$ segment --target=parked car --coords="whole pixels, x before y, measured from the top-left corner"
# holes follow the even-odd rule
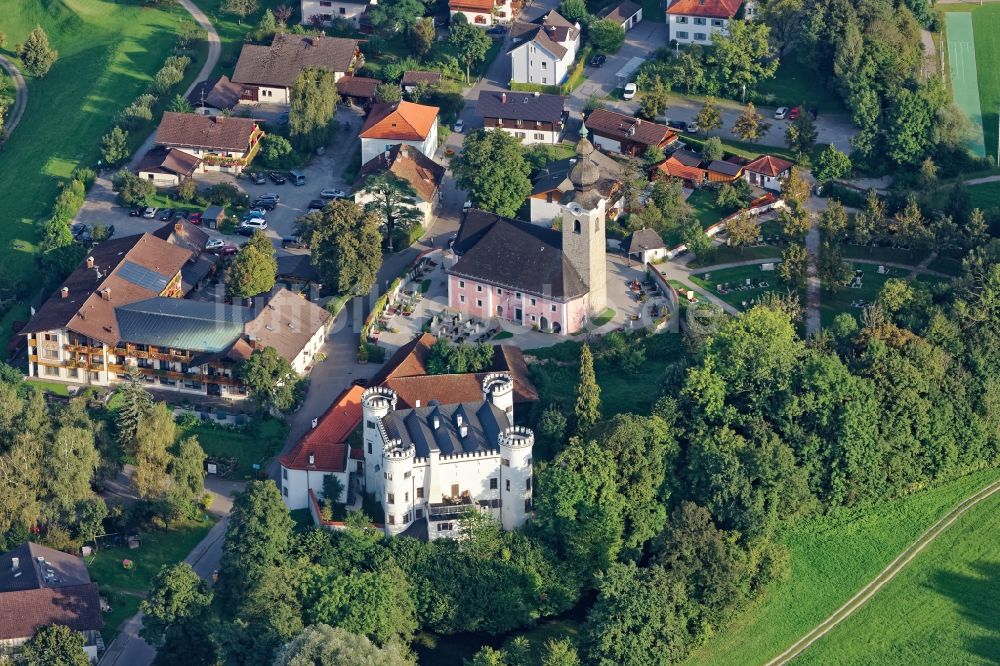
[[[602,54],[596,54],[591,58],[590,62],[590,66],[597,68],[601,67],[607,60],[606,55]]]
[[[189,222],[196,225],[200,225],[204,213],[198,212],[192,212],[187,218]]]
[[[269,172],[268,177],[273,183],[277,185],[281,185],[286,182],[286,178],[282,175],[276,172]]]
[[[320,193],[320,197],[324,199],[343,199],[347,198],[347,194],[344,190],[329,188],[327,189],[323,189]]]
[[[800,116],[800,111],[799,107],[794,107],[790,109],[788,117],[789,120],[792,121],[796,120]]]
[[[470,201],[466,201],[463,205],[462,209],[463,213],[467,213],[471,208],[472,206],[472,202]]]
[[[316,210],[324,208],[327,202],[322,199],[312,199],[308,204],[307,208],[310,210]]]
[[[260,199],[253,202],[253,208],[258,208],[269,211],[274,209],[278,203],[272,199]]]
[[[71,227],[71,232],[74,237],[79,236],[82,232],[86,230],[87,228],[86,224],[77,222],[79,223],[74,223]]]
[[[179,210],[174,213],[174,220],[187,219],[190,213],[189,211]]]
[[[129,213],[130,217],[139,217],[143,215],[145,209],[142,207],[132,207]]]
[[[457,133],[462,133],[464,128],[464,119],[458,119],[454,124],[452,130]]]
[[[147,219],[154,219],[157,215],[159,209],[155,207],[146,207],[143,213],[143,217]]]
[[[242,217],[241,222],[244,224],[248,222],[255,221],[264,221],[266,220],[265,216],[260,214],[254,213],[248,213]]]
[[[280,196],[274,193],[268,193],[259,196],[254,200],[256,204],[261,202],[268,201],[276,203],[280,202]]]
[[[266,230],[268,225],[265,219],[261,218],[253,218],[245,220],[241,223],[241,229],[248,228],[255,230]]]
[[[625,85],[623,95],[623,99],[630,100],[634,98],[637,93],[637,86],[635,82],[630,82]]]
[[[247,211],[246,215],[254,214],[260,217],[265,217],[268,209],[263,206],[255,206]]]
[[[157,218],[162,221],[168,221],[172,219],[175,210],[171,208],[161,209],[161,210]]]
[[[684,128],[687,133],[695,133],[699,132],[699,127],[696,121],[691,121],[684,123]]]
[[[282,248],[287,249],[305,249],[307,247],[300,237],[296,236],[292,236],[283,238],[281,244]]]
[[[225,243],[222,239],[214,238],[210,238],[205,245],[205,250],[210,251],[216,250],[223,247]]]
[[[784,120],[788,115],[788,111],[789,111],[787,107],[780,107],[775,110],[774,118],[778,120]]]
[[[266,183],[266,175],[262,172],[255,172],[253,175],[253,182],[258,185],[262,185]]]
[[[231,256],[237,254],[240,248],[233,244],[223,243],[222,245],[208,249],[208,252],[222,256]]]

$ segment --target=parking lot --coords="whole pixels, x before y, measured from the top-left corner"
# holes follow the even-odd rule
[[[268,227],[264,233],[272,239],[279,253],[303,253],[307,250],[281,250],[281,238],[294,235],[297,219],[308,211],[308,205],[311,200],[319,198],[319,192],[329,187],[352,192],[352,183],[343,181],[343,175],[354,154],[360,150],[358,135],[363,119],[359,112],[340,107],[336,117],[340,126],[334,139],[324,155],[316,157],[309,165],[301,169],[307,178],[304,186],[294,186],[290,180],[279,186],[268,180],[264,185],[255,185],[252,180],[218,172],[199,173],[195,179],[203,189],[219,182],[229,182],[248,194],[251,201],[259,195],[272,192],[280,195],[280,203],[266,215]],[[115,225],[115,238],[153,231],[166,223],[158,219],[147,219],[129,216],[129,208],[119,206],[111,189],[110,173],[96,182],[75,220],[91,227],[98,225]],[[223,234],[220,230],[206,229],[212,238],[219,238],[228,243],[243,245],[248,238],[235,234]]]

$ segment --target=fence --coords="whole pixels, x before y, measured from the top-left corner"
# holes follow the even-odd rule
[[[773,193],[768,193],[751,202],[750,207],[736,212],[724,218],[718,222],[706,228],[705,233],[708,237],[713,237],[726,229],[729,222],[738,217],[745,214],[755,216],[767,211],[775,209],[780,209],[785,207],[784,200],[777,197]],[[672,259],[687,249],[686,244],[681,244],[667,251],[666,256],[667,259]]]

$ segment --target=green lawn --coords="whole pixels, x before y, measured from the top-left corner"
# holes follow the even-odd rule
[[[985,211],[994,208],[1000,208],[1000,181],[967,186],[970,202],[973,207],[977,207]],[[941,187],[933,195],[931,201],[932,205],[938,208],[945,208],[951,188],[947,187]]]
[[[29,384],[54,395],[64,397],[68,397],[69,395],[68,385],[60,382],[52,382],[36,379],[27,379],[28,384]]]
[[[884,261],[912,265],[919,264],[927,255],[927,251],[915,251],[889,247],[859,246],[845,243],[840,246],[843,257],[849,259],[862,259],[876,261]]]
[[[60,56],[44,80],[28,79],[29,101],[23,119],[0,155],[0,172],[8,176],[0,180],[0,246],[5,252],[3,266],[6,277],[32,275],[33,257],[37,235],[36,221],[47,216],[59,188],[77,165],[95,165],[99,156],[98,140],[111,126],[113,116],[143,92],[175,44],[178,17],[187,14],[179,8],[158,8],[99,0],[0,0],[0,12],[7,41],[6,55],[12,55],[13,45],[23,40],[36,24],[42,25]],[[198,70],[202,61],[197,58],[189,67],[185,86]],[[129,138],[134,147],[143,140],[147,131]]]
[[[266,463],[282,448],[289,427],[283,422],[275,419],[257,420],[246,430],[238,431],[203,422],[190,427],[182,428],[182,437],[196,436],[207,456],[221,458],[237,458],[238,465],[228,474],[229,478],[242,479],[252,478],[256,475],[251,465],[257,463],[264,469]]]
[[[1000,497],[999,493],[972,508],[922,552],[908,567],[886,586],[866,605],[803,653],[795,662],[801,664],[907,665],[912,664],[997,664],[1000,660]]]
[[[112,597],[112,612],[105,617],[106,626],[102,633],[107,644],[116,633],[121,623],[136,612],[140,599],[148,593],[151,581],[162,566],[174,564],[183,560],[204,537],[215,523],[213,519],[198,522],[192,521],[183,523],[166,532],[158,531],[140,532],[141,547],[132,551],[125,545],[104,547],[86,560],[91,578]],[[124,569],[123,559],[130,559],[133,563],[132,569]]]
[[[765,245],[746,247],[736,247],[725,245],[718,245],[714,256],[706,262],[695,259],[688,263],[688,267],[695,268],[707,267],[713,265],[759,259],[773,258],[779,262],[782,254],[782,248],[772,245]]]
[[[821,295],[821,322],[823,326],[830,326],[838,313],[847,312],[859,319],[862,311],[861,304],[868,305],[874,302],[885,283],[890,277],[897,278],[905,278],[910,271],[892,268],[885,274],[877,274],[877,266],[870,264],[853,264],[853,269],[863,271],[861,288],[842,287],[832,294],[824,289]]]
[[[898,554],[938,518],[962,500],[998,476],[997,470],[983,470],[935,488],[872,507],[859,508],[807,520],[785,533],[782,538],[790,553],[790,576],[773,587],[758,603],[749,608],[728,627],[722,629],[685,662],[688,666],[744,666],[762,664],[785,649],[835,610],[857,590],[873,578]],[[939,664],[959,662],[929,658],[913,660],[908,663]],[[840,663],[835,657],[822,663]]]
[[[754,143],[719,136],[724,150],[727,155],[735,155],[752,160],[763,154],[768,154],[780,157],[795,162],[795,157],[786,147]],[[696,150],[700,150],[706,137],[684,133],[680,133],[684,141]]]
[[[757,92],[762,95],[769,105],[777,105],[798,106],[804,103],[807,108],[816,107],[820,113],[847,113],[846,109],[842,100],[830,87],[825,85],[822,79],[813,71],[800,63],[794,54],[788,54],[781,62],[774,78],[760,82],[757,86]]]
[[[720,270],[711,270],[706,273],[691,276],[689,280],[722,299],[727,303],[740,310],[746,309],[743,305],[744,301],[750,306],[765,293],[771,292],[784,293],[786,289],[779,279],[776,271],[762,271],[760,265],[755,264]],[[751,280],[753,288],[739,291],[734,288],[746,284],[747,279]],[[725,293],[720,293],[716,286],[729,284]],[[762,281],[768,283],[767,287],[758,287]]]

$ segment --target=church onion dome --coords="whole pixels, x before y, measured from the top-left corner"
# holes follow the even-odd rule
[[[595,148],[581,131],[581,137],[576,145],[576,163],[569,172],[569,179],[575,189],[582,191],[592,188],[600,180],[601,174],[599,166],[595,163],[591,156]]]

